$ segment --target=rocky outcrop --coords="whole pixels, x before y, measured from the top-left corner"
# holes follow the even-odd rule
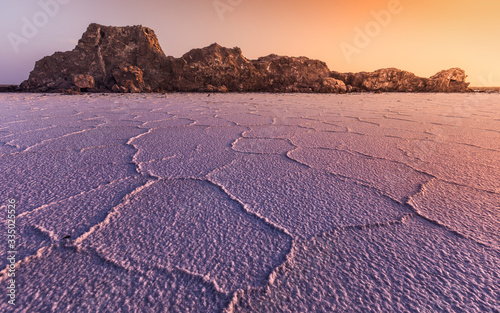
[[[465,71],[459,68],[451,68],[453,69],[444,70],[436,74],[430,78],[429,87],[430,85],[429,91],[440,92],[458,92],[467,91],[469,84],[465,80],[467,76],[465,73]]]
[[[271,55],[254,60],[249,60],[244,57],[240,48],[225,48],[215,43],[205,48],[192,50],[184,55],[179,59],[170,59],[170,64],[164,75],[163,89],[169,91],[191,91],[222,92],[232,91],[241,92],[343,92],[342,87],[343,83],[330,77],[330,71],[324,62],[303,57],[297,58],[283,56]]]
[[[325,63],[317,60],[313,60],[303,57],[286,57],[273,55],[260,58],[253,62],[255,66],[260,72],[260,77],[258,89],[267,92],[319,92],[327,89],[325,79],[328,79],[330,71]],[[340,93],[340,90],[335,91]]]
[[[426,78],[418,77],[412,73],[394,68],[387,68],[378,70],[373,72],[345,73],[332,72],[331,76],[342,81],[347,85],[348,91],[369,91],[392,92],[463,92],[468,91],[468,87],[469,83],[465,82],[466,76],[464,71],[458,68],[449,69],[438,73],[430,78]]]
[[[121,91],[148,91],[157,90],[160,83],[158,79],[162,74],[162,70],[168,60],[161,48],[153,30],[142,26],[122,27],[113,27],[91,24],[78,43],[74,50],[66,52],[58,52],[37,62],[34,69],[31,73],[29,79],[21,84],[23,90],[45,91],[50,90],[59,90],[79,88],[90,91],[105,91],[112,90],[113,86],[119,86]],[[82,87],[79,83],[82,77],[89,83]],[[89,84],[93,78],[94,84]]]
[[[259,78],[259,74],[253,63],[245,58],[239,48],[224,48],[217,44],[213,44],[203,49],[194,49],[185,54],[179,59],[171,58],[169,66],[164,72],[164,76],[163,89],[170,91],[205,91],[209,92],[216,91],[254,91]]]
[[[331,72],[324,62],[303,57],[291,57],[271,55],[254,60],[246,59],[239,48],[225,48],[217,44],[213,44],[205,48],[192,50],[180,58],[166,57],[153,30],[141,26],[115,27],[91,24],[73,51],[56,53],[37,62],[28,79],[20,85],[23,91],[53,91],[98,92],[102,91],[123,92],[197,91],[206,92],[296,92],[341,93],[356,91],[410,92],[415,91],[454,92],[466,91],[468,85],[464,71],[457,69],[442,71],[430,78],[420,78],[411,73],[392,68],[379,70],[371,73],[345,73]]]

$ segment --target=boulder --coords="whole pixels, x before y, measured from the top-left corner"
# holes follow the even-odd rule
[[[112,86],[124,87],[125,92],[139,93],[145,90],[145,84],[143,76],[143,71],[139,67],[135,66],[123,66],[125,67],[118,68],[113,71],[112,75],[116,83]]]
[[[95,82],[94,78],[90,75],[83,74],[79,74],[74,76],[73,83],[76,88],[78,88],[78,91],[88,91],[89,89],[93,89],[95,86]]]
[[[347,91],[347,87],[343,81],[329,77],[326,77],[322,80],[322,84],[318,91],[322,93],[346,93]]]
[[[428,91],[441,92],[463,92],[468,91],[468,87],[470,83],[465,82],[467,76],[465,73],[465,71],[459,68],[451,68],[453,69],[444,70],[439,72],[430,78],[432,81],[432,90]]]

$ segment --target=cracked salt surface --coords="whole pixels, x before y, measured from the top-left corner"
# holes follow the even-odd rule
[[[425,311],[456,312],[499,312],[500,291],[500,140],[499,95],[486,94],[390,94],[374,95],[214,94],[209,98],[202,94],[61,96],[34,94],[0,94],[0,180],[3,198],[14,197],[18,200],[17,230],[18,234],[17,303],[15,309],[0,300],[1,311],[32,312],[317,312],[339,311],[388,312]],[[5,285],[8,278],[5,268],[0,275],[0,284]],[[6,245],[0,245],[0,255],[6,255]]]
[[[325,233],[309,241],[299,242],[293,253],[293,260],[285,272],[279,274],[267,292],[262,290],[244,292],[235,306],[234,312],[352,312],[496,312],[499,308],[498,300],[500,296],[498,285],[500,277],[498,270],[500,266],[499,252],[488,249],[465,239],[458,238],[437,226],[421,220],[409,218],[404,223],[365,229],[353,228],[335,232]]]

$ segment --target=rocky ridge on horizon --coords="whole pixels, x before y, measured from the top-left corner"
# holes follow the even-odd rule
[[[190,92],[284,92],[340,93],[365,91],[396,92],[469,92],[465,72],[458,68],[442,71],[429,78],[422,78],[408,72],[393,68],[379,70],[374,72],[342,73],[331,71],[324,62],[303,57],[291,57],[271,55],[252,60],[245,59],[240,48],[226,48],[216,44],[200,49],[193,49],[180,58],[165,55],[153,30],[140,26],[113,27],[91,23],[73,51],[55,53],[36,62],[35,67],[28,79],[21,84],[22,91],[47,92],[80,92],[167,92],[171,91]]]

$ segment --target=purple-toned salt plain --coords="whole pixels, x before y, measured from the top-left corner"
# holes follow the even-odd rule
[[[15,198],[17,242],[15,307],[7,302],[8,259],[2,256],[0,312],[500,312],[500,94],[411,94],[397,93],[336,95],[300,94],[101,94],[66,96],[50,94],[0,94],[0,172],[2,207]],[[0,245],[0,255],[7,256],[7,243]]]

